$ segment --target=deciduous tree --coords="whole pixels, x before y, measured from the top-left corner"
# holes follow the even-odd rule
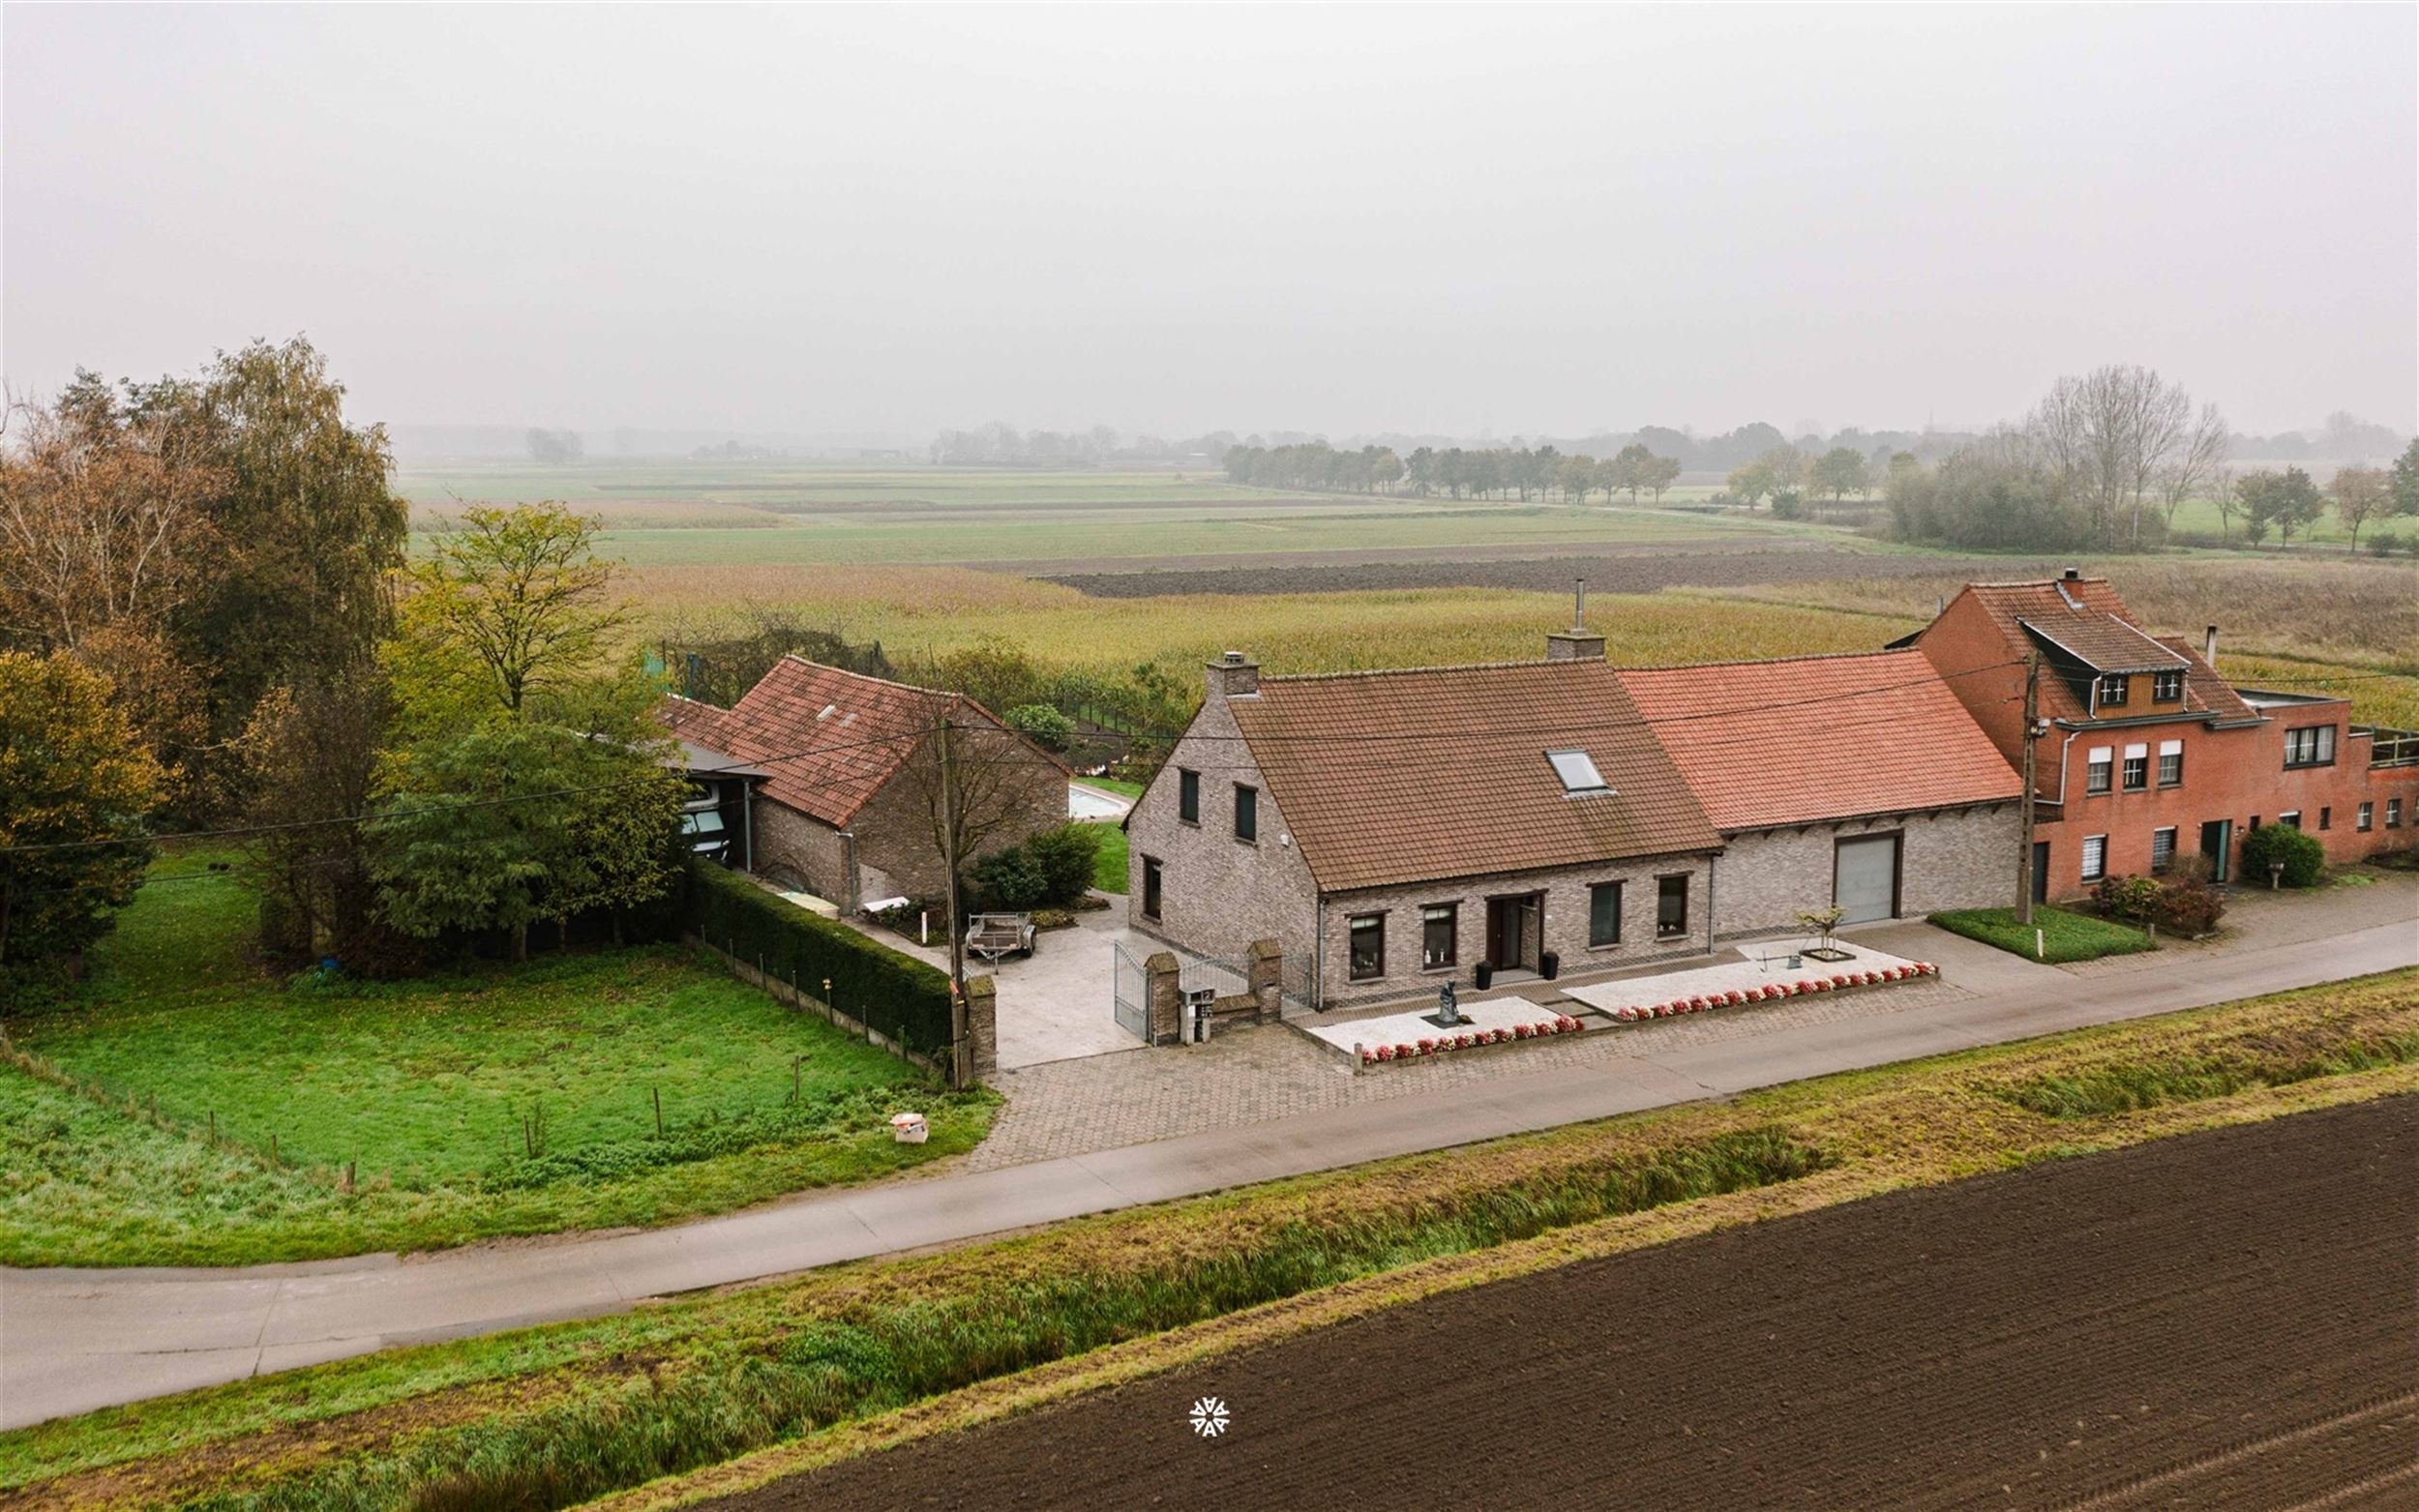
[[[2326,490],[2333,498],[2338,517],[2349,533],[2352,549],[2357,549],[2360,531],[2366,523],[2389,512],[2392,502],[2387,470],[2382,468],[2364,466],[2345,466],[2338,469]]]
[[[72,963],[111,925],[113,911],[131,902],[151,855],[144,826],[161,786],[162,772],[113,697],[109,682],[63,651],[45,656],[0,650],[0,982],[47,964]]]

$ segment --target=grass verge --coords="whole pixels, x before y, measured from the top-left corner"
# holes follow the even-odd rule
[[[622,1316],[389,1352],[0,1436],[0,1482],[31,1506],[103,1506],[151,1499],[224,1507],[555,1506],[772,1445],[767,1453],[647,1497],[661,1501],[791,1471],[812,1459],[1023,1405],[1250,1341],[1552,1264],[1872,1194],[2334,1102],[2419,1089],[2419,1064],[2358,1065],[2346,1048],[2419,1035],[2419,970],[1810,1082],[1066,1224],[1033,1235],[857,1265]],[[2229,1055],[2258,1084],[2126,1112],[2052,1118],[2020,1104],[2010,1090],[2117,1065],[2182,1063]],[[2289,1068],[2342,1068],[2291,1081]]]
[[[2156,943],[2145,931],[2046,905],[2035,906],[2033,925],[2022,925],[2010,907],[1935,912],[1928,921],[1948,931],[2010,952],[2055,964],[2156,949]]]

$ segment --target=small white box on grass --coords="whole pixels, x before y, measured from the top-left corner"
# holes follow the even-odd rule
[[[911,1144],[920,1144],[928,1141],[929,1128],[926,1116],[920,1112],[905,1112],[892,1115],[890,1122],[896,1142]]]

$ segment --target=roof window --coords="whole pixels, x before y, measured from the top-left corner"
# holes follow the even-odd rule
[[[1567,792],[1573,795],[1603,794],[1610,790],[1588,753],[1576,749],[1544,752],[1545,756]]]

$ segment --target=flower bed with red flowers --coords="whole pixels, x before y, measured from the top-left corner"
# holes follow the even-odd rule
[[[1926,961],[1765,984],[1756,987],[1678,997],[1666,1001],[1626,1005],[1610,1010],[1616,1022],[1630,1023],[1709,1011],[1721,1008],[1887,984],[1939,974],[1938,966]]]
[[[1360,1064],[1364,1066],[1421,1059],[1462,1051],[1581,1032],[1584,1026],[1575,1016],[1558,1015],[1550,1019],[1489,1028],[1472,1027],[1451,1033],[1420,1037],[1413,1041],[1389,1045],[1358,1046]]]

